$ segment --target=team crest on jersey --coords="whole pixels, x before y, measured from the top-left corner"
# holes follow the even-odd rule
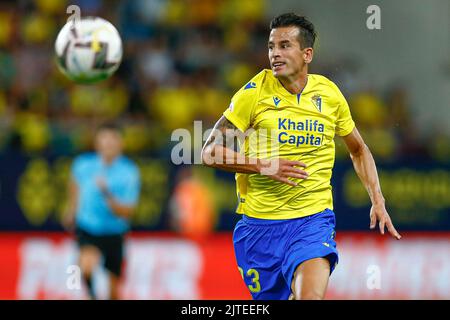
[[[274,98],[273,96],[273,100],[275,104],[275,106],[279,106],[278,105],[281,100],[281,99],[275,96]]]
[[[318,110],[320,113],[322,110],[322,99],[320,95],[317,94],[315,95],[311,98],[311,100],[314,105]]]

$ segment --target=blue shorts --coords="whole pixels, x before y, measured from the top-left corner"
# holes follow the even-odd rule
[[[322,212],[301,218],[282,220],[271,220],[251,218],[245,215],[236,225],[233,236],[235,254],[239,270],[254,300],[281,300],[288,299],[291,293],[291,284],[296,267],[303,262],[314,258],[325,257],[329,260],[331,273],[338,262],[338,254],[335,241],[335,215],[332,210],[327,209]]]

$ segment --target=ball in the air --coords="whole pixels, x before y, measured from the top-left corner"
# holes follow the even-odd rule
[[[84,17],[78,20],[72,20],[66,23],[59,33],[55,43],[55,49],[58,68],[70,79],[79,83],[94,83],[109,78],[119,67],[122,57],[123,51],[121,38],[116,28],[108,21],[99,17]]]

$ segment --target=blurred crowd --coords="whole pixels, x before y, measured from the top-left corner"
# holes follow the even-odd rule
[[[268,0],[131,0],[127,1],[83,0],[74,1],[56,0],[23,0],[19,1],[1,1],[0,6],[0,153],[16,150],[30,154],[71,155],[90,148],[92,127],[106,119],[118,119],[124,128],[126,152],[133,154],[167,154],[171,131],[177,128],[192,128],[194,120],[202,120],[204,129],[211,127],[228,105],[232,94],[262,68],[267,68]],[[364,85],[358,85],[357,66],[344,60],[339,67],[318,63],[313,64],[311,72],[324,74],[336,81],[348,99],[356,122],[377,160],[387,162],[414,158],[433,159],[447,163],[449,158],[449,138],[438,132],[433,132],[434,138],[430,139],[419,134],[409,107],[408,90],[399,84],[392,86],[389,92],[381,92]],[[64,78],[57,68],[54,59],[54,41],[59,30],[67,20],[66,8],[70,4],[79,5],[82,16],[100,16],[112,22],[118,29],[124,41],[124,58],[118,71],[111,79],[93,86],[75,84]],[[338,143],[338,159],[346,156],[342,144]]]

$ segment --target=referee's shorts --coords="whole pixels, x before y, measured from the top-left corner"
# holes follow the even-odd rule
[[[124,234],[105,235],[99,236],[91,234],[83,230],[78,227],[76,230],[77,243],[80,249],[84,246],[93,246],[99,249],[103,257],[104,267],[113,274],[119,277],[122,272],[124,236]]]

